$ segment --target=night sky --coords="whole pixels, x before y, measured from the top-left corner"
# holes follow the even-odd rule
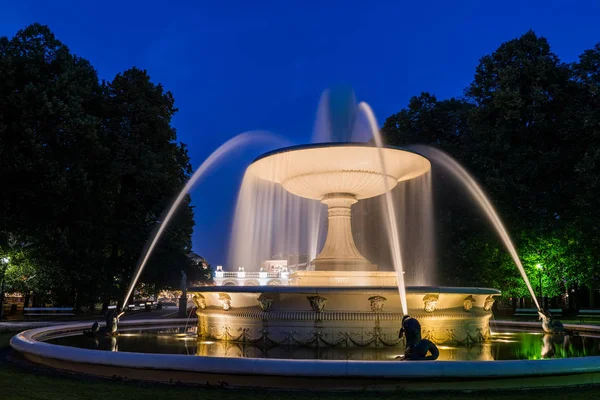
[[[526,1],[312,1],[272,1],[252,0],[230,1],[52,1],[2,0],[0,7],[0,36],[10,36],[34,21],[46,24],[74,53],[91,61],[102,79],[112,79],[115,74],[134,66],[147,69],[153,80],[173,92],[179,112],[173,122],[178,131],[178,139],[188,144],[193,166],[197,167],[221,143],[241,132],[257,129],[271,130],[297,143],[309,142],[321,91],[331,86],[352,85],[359,101],[366,101],[372,106],[380,122],[406,105],[410,97],[427,90],[441,99],[460,95],[471,80],[479,58],[493,51],[503,42],[521,35],[530,29],[549,39],[553,50],[565,62],[575,61],[580,53],[600,42],[600,1]],[[237,153],[211,173],[192,193],[197,224],[193,238],[194,250],[214,265],[224,264],[234,203],[245,166],[268,147],[256,145]]]

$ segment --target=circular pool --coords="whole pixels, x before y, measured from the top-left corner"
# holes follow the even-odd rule
[[[90,327],[88,323],[38,328],[21,333],[11,338],[11,346],[31,361],[57,369],[101,376],[127,379],[238,387],[262,387],[267,388],[361,390],[368,389],[455,390],[502,388],[526,388],[597,383],[600,379],[600,326],[567,326],[578,333],[570,336],[553,336],[541,334],[538,324],[499,322],[494,325],[491,340],[469,346],[440,346],[440,358],[436,361],[397,361],[396,357],[404,352],[401,347],[362,348],[271,346],[267,343],[247,343],[203,340],[197,337],[195,323],[179,320],[159,320],[125,321],[120,324],[120,334],[116,337],[89,338],[82,335],[80,330]]]

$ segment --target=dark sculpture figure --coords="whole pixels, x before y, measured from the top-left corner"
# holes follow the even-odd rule
[[[118,352],[118,340],[116,336],[111,336],[110,339],[111,343],[110,348],[111,352]]]
[[[436,360],[439,356],[439,351],[437,347],[434,343],[427,339],[421,339],[417,345],[413,346],[408,346],[405,351],[404,360]]]
[[[91,337],[95,337],[101,335],[117,335],[118,320],[125,312],[123,311],[119,313],[116,309],[112,309],[107,312],[105,318],[105,327],[100,328],[98,322],[94,322],[90,330],[84,330],[83,333],[86,336]]]
[[[411,317],[407,315],[402,318],[402,327],[399,334],[399,338],[405,337],[406,347],[404,356],[397,357],[404,360],[436,360],[439,356],[439,351],[436,345],[428,339],[421,339],[421,326],[417,319]]]
[[[420,342],[421,338],[421,328],[420,324],[417,319],[413,318],[408,315],[405,315],[402,320],[402,327],[399,333],[399,340],[405,335],[406,347],[414,346]]]
[[[553,342],[554,335],[549,334],[545,334],[543,338],[543,344],[541,352],[541,357],[544,358],[552,358],[555,354],[555,347]]]
[[[116,334],[117,332],[117,327],[119,318],[124,314],[123,310],[120,314],[116,309],[111,309],[106,315],[106,333],[112,335]]]
[[[553,317],[548,309],[544,309],[539,311],[538,310],[539,318],[542,322],[542,327],[544,331],[549,334],[562,334],[567,333],[562,323],[558,320],[553,318]]]
[[[98,322],[94,322],[90,330],[84,330],[83,333],[85,336],[94,337],[99,334],[100,329],[99,326]]]
[[[568,335],[545,334],[543,338],[543,345],[541,351],[541,358],[552,358],[556,353],[557,347],[562,347],[564,353],[567,354],[571,353],[573,344],[572,341],[572,337]]]

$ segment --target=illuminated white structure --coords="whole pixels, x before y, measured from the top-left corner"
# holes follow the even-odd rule
[[[398,182],[421,176],[430,170],[430,162],[424,157],[416,153],[394,148],[381,148],[353,143],[304,146],[288,148],[267,154],[259,158],[248,168],[247,173],[262,179],[281,184],[284,189],[293,194],[306,198],[320,201],[328,206],[328,231],[325,244],[321,252],[312,262],[316,271],[364,271],[372,269],[370,262],[361,255],[354,242],[351,229],[351,205],[362,199],[378,196],[394,188]]]
[[[253,342],[264,341],[279,344],[346,346],[394,346],[399,343],[398,333],[403,315],[396,272],[380,271],[361,255],[355,245],[351,229],[351,205],[362,199],[380,195],[394,188],[398,183],[429,172],[430,162],[422,155],[395,148],[379,148],[363,144],[341,143],[285,148],[262,156],[249,166],[247,174],[281,184],[286,190],[299,196],[320,201],[328,206],[328,233],[323,249],[311,263],[315,268],[286,273],[282,260],[266,260],[261,272],[245,272],[243,266],[231,274],[218,270],[215,287],[190,288],[197,306],[198,333],[203,339]],[[494,297],[500,294],[499,290],[479,288],[422,287],[407,287],[406,304],[410,315],[418,318],[421,323],[423,336],[437,343],[482,341],[490,337],[489,323]]]
[[[270,272],[266,271],[254,272],[245,272],[243,267],[239,267],[237,272],[230,272],[224,271],[222,266],[217,266],[214,277],[214,282],[216,286],[285,286],[289,284],[289,275],[286,269],[279,272]],[[282,260],[276,260],[280,262]]]
[[[288,261],[284,259],[275,259],[271,260],[266,260],[263,262],[262,269],[263,271],[275,273],[284,272],[288,271]]]

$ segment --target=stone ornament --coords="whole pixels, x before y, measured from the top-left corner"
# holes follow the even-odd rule
[[[192,300],[197,309],[202,310],[206,309],[206,301],[205,297],[201,294],[195,294],[192,296]]]
[[[431,313],[432,312],[436,309],[439,298],[439,294],[428,294],[423,297],[424,307],[424,311],[427,312]]]
[[[231,297],[226,293],[219,293],[219,299],[221,303],[222,307],[224,311],[227,311],[231,309]]]
[[[308,299],[313,310],[314,311],[318,313],[322,312],[325,308],[326,302],[327,304],[327,299],[317,295],[318,296],[308,296],[307,299]]]
[[[271,307],[272,307],[273,299],[266,296],[263,292],[257,299],[258,302],[260,307],[263,312],[267,312],[270,311]]]
[[[375,312],[381,312],[383,309],[384,305],[387,300],[388,299],[382,296],[377,295],[375,296],[369,297],[370,305],[372,311]]]
[[[469,312],[472,308],[475,302],[475,300],[472,295],[470,295],[464,299],[463,304],[464,311]]]
[[[485,299],[483,308],[485,311],[489,311],[491,310],[495,300],[492,295],[490,295]]]

